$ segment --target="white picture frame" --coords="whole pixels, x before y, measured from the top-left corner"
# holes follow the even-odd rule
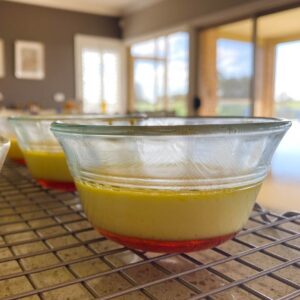
[[[15,77],[19,79],[41,80],[45,78],[45,68],[44,45],[39,42],[25,41],[19,40],[15,42]]]
[[[4,53],[4,43],[2,39],[0,39],[0,78],[3,78],[5,75],[5,68]]]

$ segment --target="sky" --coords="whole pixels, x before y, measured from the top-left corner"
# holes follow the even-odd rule
[[[251,44],[247,42],[237,41],[226,39],[218,39],[217,44],[217,70],[225,77],[230,78],[234,77],[237,78],[246,76],[249,77],[251,76],[252,68],[252,48]]]

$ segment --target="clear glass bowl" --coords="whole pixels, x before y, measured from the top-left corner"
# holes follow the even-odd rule
[[[47,188],[63,189],[64,190],[71,191],[75,190],[75,186],[67,164],[63,150],[55,137],[50,130],[50,126],[53,121],[60,120],[73,120],[72,122],[83,120],[90,124],[97,122],[97,124],[111,124],[115,119],[120,120],[128,116],[81,115],[54,115],[48,116],[44,115],[42,116],[21,116],[9,118],[9,122],[12,126],[16,134],[17,138],[25,157],[26,163],[33,177],[43,186]]]
[[[124,124],[108,126],[100,124],[90,125],[83,121],[73,124],[69,122],[57,122],[51,125],[51,129],[60,142],[66,154],[71,172],[74,178],[86,215],[95,228],[103,235],[129,247],[144,250],[162,252],[186,252],[213,247],[234,236],[245,224],[249,216],[263,180],[267,174],[274,151],[291,124],[289,121],[263,118],[150,118],[138,121],[136,125]]]
[[[0,116],[0,134],[10,140],[10,147],[7,156],[11,159],[21,164],[25,164],[24,156],[20,148],[14,131],[8,121],[8,116]]]

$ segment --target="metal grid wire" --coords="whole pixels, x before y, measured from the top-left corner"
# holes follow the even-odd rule
[[[47,300],[62,299],[135,299],[236,299],[300,299],[300,215],[296,213],[289,213],[278,215],[256,207],[246,227],[231,241],[225,243],[214,249],[184,254],[157,254],[131,250],[106,239],[95,232],[85,217],[76,194],[43,189],[29,175],[26,168],[7,161],[0,177],[0,299],[10,300],[17,299],[43,299]]]

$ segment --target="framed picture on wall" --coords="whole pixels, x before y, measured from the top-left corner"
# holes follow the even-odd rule
[[[41,80],[45,78],[45,73],[44,50],[44,46],[41,42],[22,41],[20,40],[15,42],[15,76],[20,79],[24,79]]]
[[[4,44],[3,40],[0,39],[0,78],[4,77],[5,73],[4,57]]]

